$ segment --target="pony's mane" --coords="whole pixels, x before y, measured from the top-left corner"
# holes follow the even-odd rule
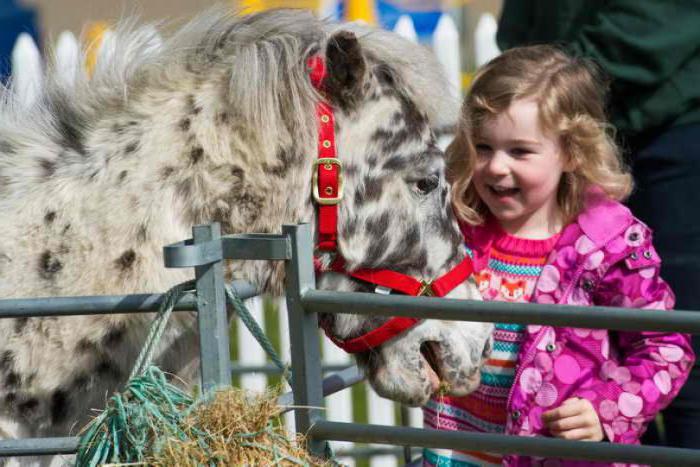
[[[310,85],[304,60],[312,51],[325,49],[325,43],[334,31],[348,29],[356,33],[373,66],[383,66],[391,71],[394,79],[429,117],[434,126],[453,124],[458,106],[452,101],[438,63],[431,53],[393,34],[356,24],[335,24],[319,20],[305,10],[278,10],[247,16],[239,16],[220,5],[199,15],[161,42],[157,24],[140,24],[136,18],[128,18],[119,22],[102,48],[92,76],[88,78],[79,68],[69,80],[48,60],[39,97],[29,108],[19,105],[10,85],[0,91],[0,139],[9,143],[34,139],[39,143],[66,141],[66,132],[80,133],[108,109],[121,108],[132,98],[155,86],[175,88],[182,79],[192,79],[192,72],[206,76],[214,64],[227,66],[230,78],[226,95],[239,116],[255,128],[259,135],[270,135],[284,126],[294,133],[310,134],[315,131],[313,119],[307,118],[318,95]]]

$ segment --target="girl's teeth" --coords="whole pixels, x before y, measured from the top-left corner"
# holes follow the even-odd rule
[[[491,188],[493,192],[499,195],[508,194],[512,195],[516,193],[518,190],[517,188],[513,188],[495,187],[492,186]]]

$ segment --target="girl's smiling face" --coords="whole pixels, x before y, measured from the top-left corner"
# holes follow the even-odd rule
[[[562,227],[563,219],[557,196],[559,184],[567,163],[556,136],[542,131],[540,123],[537,102],[532,99],[514,100],[507,110],[485,120],[474,138],[476,161],[473,182],[479,196],[507,233],[527,238],[546,238],[558,232]]]

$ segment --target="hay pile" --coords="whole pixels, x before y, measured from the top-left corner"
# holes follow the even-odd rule
[[[304,441],[301,437],[291,441],[280,420],[280,408],[276,405],[277,391],[254,395],[239,389],[232,388],[216,392],[209,402],[199,405],[181,424],[182,430],[189,435],[185,440],[174,437],[167,438],[160,443],[158,452],[147,456],[146,464],[154,466],[223,466],[242,465],[269,466],[273,465],[288,466],[329,466],[333,464],[325,460],[313,458],[303,449]],[[208,447],[202,450],[202,432],[207,433],[206,440]]]
[[[150,367],[143,374],[130,380],[123,391],[112,396],[105,410],[86,426],[81,436],[76,457],[76,467],[119,466],[207,466],[333,466],[335,462],[310,457],[304,448],[305,443],[302,437],[290,437],[280,421],[281,409],[277,404],[279,389],[257,394],[234,388],[223,389],[210,393],[205,397],[194,397],[167,381],[166,375],[156,367]]]

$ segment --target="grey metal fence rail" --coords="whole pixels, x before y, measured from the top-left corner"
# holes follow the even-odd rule
[[[317,325],[317,313],[351,313],[390,316],[401,310],[401,315],[436,319],[533,324],[613,329],[675,331],[700,334],[700,312],[686,311],[668,312],[619,308],[513,304],[371,294],[354,294],[316,290],[312,254],[313,246],[310,225],[285,226],[281,235],[240,235],[220,237],[218,224],[193,228],[193,239],[163,248],[167,267],[195,267],[198,294],[185,296],[177,305],[176,310],[197,310],[201,338],[202,382],[204,388],[230,383],[231,372],[236,370],[229,360],[224,282],[222,262],[226,259],[261,260],[284,260],[287,278],[286,293],[292,347],[291,356],[293,373],[292,392],[281,396],[277,402],[285,406],[293,404],[297,429],[307,434],[308,449],[321,455],[326,440],[331,440],[455,449],[475,449],[505,454],[512,453],[542,457],[649,464],[700,465],[700,450],[569,441],[547,438],[444,431],[325,421],[322,414],[324,396],[351,386],[364,379],[356,367],[347,368],[323,379]],[[0,318],[116,313],[155,312],[163,296],[142,294],[107,297],[73,297],[0,300]],[[77,446],[75,437],[14,440],[0,440],[0,457],[75,453]],[[235,281],[234,286],[244,299],[257,294],[250,284]]]
[[[534,438],[492,434],[444,431],[324,421],[320,408],[323,404],[319,381],[321,377],[319,342],[317,338],[317,313],[349,313],[391,316],[397,314],[435,319],[532,324],[564,325],[591,328],[673,331],[700,333],[700,313],[689,311],[672,312],[604,307],[582,307],[551,305],[536,305],[469,301],[373,294],[355,294],[315,290],[314,272],[311,256],[312,240],[309,226],[285,227],[290,237],[293,254],[287,265],[287,297],[292,348],[292,366],[295,372],[293,387],[295,405],[309,408],[295,411],[297,429],[307,434],[310,449],[321,454],[324,440],[333,440],[467,450],[478,450],[508,454],[520,454],[540,457],[648,464],[700,465],[700,450],[601,443],[596,444],[539,437]]]

